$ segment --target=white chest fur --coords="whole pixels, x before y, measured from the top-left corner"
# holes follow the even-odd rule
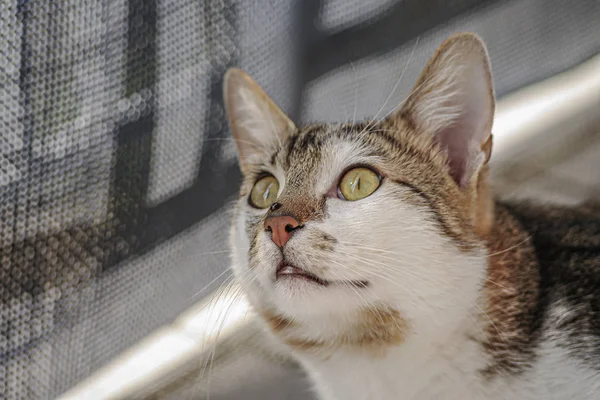
[[[298,357],[310,376],[318,396],[323,400],[413,400],[443,399],[448,400],[547,400],[571,400],[600,399],[600,377],[597,372],[587,369],[549,341],[542,345],[539,358],[531,369],[519,375],[484,378],[479,371],[487,364],[479,346],[473,341],[466,340],[453,348],[424,349],[417,345],[400,347],[392,350],[384,357],[376,358],[369,355],[338,353],[325,360],[309,356]]]
[[[339,353],[325,360],[311,357],[300,357],[301,362],[305,367],[315,384],[316,391],[323,400],[406,399],[475,399],[480,397],[472,396],[478,392],[479,379],[475,371],[485,363],[479,354],[476,342],[463,341],[462,345],[447,349],[426,348],[417,343],[406,343],[398,348],[392,349],[383,357],[378,357],[371,354]]]

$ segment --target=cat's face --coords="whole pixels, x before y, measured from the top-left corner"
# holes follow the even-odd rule
[[[271,324],[295,325],[305,340],[328,340],[344,336],[348,330],[397,330],[395,340],[412,332],[424,334],[435,332],[461,318],[475,303],[485,271],[485,253],[481,238],[487,230],[491,204],[485,185],[486,164],[491,148],[490,131],[493,112],[493,95],[485,50],[479,40],[471,35],[460,35],[447,41],[431,61],[405,106],[388,118],[363,123],[296,127],[248,76],[238,70],[231,70],[226,79],[225,98],[231,125],[236,139],[244,177],[232,227],[233,267],[237,278],[255,307]],[[372,322],[385,315],[389,322]]]

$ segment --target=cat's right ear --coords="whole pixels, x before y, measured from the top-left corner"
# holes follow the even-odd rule
[[[224,76],[224,100],[226,112],[238,153],[240,166],[243,173],[248,172],[249,166],[258,163],[270,154],[274,150],[291,134],[296,130],[295,125],[282,111],[264,91],[248,74],[237,68],[230,68]]]

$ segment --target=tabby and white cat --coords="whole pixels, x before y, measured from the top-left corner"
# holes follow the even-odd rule
[[[387,118],[360,123],[322,124],[296,127],[250,77],[238,69],[229,70],[225,78],[225,102],[244,177],[232,227],[233,263],[236,277],[271,338],[285,345],[307,372],[319,397],[326,400],[385,399],[600,399],[600,213],[597,207],[566,209],[506,204],[495,201],[488,184],[488,164],[492,148],[491,132],[495,102],[488,56],[484,44],[475,34],[463,33],[448,38],[432,57],[406,102]]]

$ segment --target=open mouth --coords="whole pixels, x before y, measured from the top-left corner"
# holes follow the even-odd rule
[[[297,278],[306,280],[317,284],[323,286],[329,286],[330,282],[322,279],[300,268],[287,264],[282,261],[279,265],[276,272],[276,279],[289,278]]]
[[[331,281],[325,280],[301,268],[289,264],[282,261],[278,266],[276,273],[276,280],[289,278],[298,279],[302,279],[316,284],[322,286],[329,286],[333,284],[342,284],[351,285],[360,288],[367,287],[369,283],[366,281]]]

